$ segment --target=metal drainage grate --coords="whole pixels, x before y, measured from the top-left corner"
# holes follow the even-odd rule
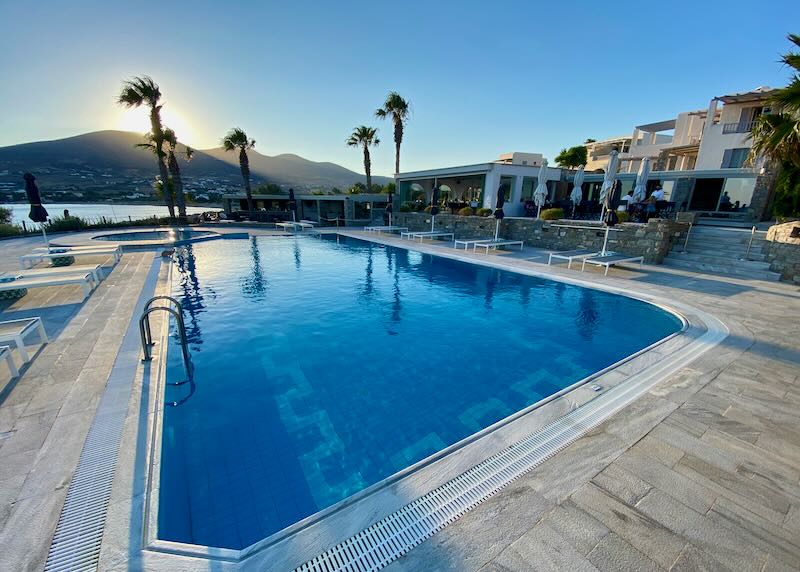
[[[46,572],[96,570],[116,463],[117,454],[124,422],[124,415],[111,414],[96,417],[88,434],[82,450],[76,471],[70,484],[44,569]]]
[[[627,382],[617,386],[593,400],[472,468],[455,478],[298,567],[294,572],[364,572],[377,571],[401,556],[481,503],[514,480],[535,468],[652,388],[671,367],[670,360],[665,360]],[[682,360],[686,363],[712,346],[713,342],[685,353]]]

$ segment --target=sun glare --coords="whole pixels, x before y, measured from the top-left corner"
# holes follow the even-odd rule
[[[120,113],[117,123],[117,128],[121,130],[142,133],[150,132],[149,108],[143,107],[130,109],[124,110]],[[188,145],[192,145],[193,133],[190,124],[180,113],[165,106],[161,111],[161,116],[163,125],[174,130],[180,142]]]

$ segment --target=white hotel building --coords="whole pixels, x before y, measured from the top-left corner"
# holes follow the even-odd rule
[[[707,109],[679,113],[675,118],[635,126],[630,136],[620,136],[587,144],[588,157],[583,191],[585,200],[596,199],[611,149],[619,150],[621,163],[619,176],[624,192],[633,187],[643,157],[651,158],[650,188],[661,183],[669,201],[674,202],[677,210],[696,211],[707,217],[743,222],[762,219],[767,212],[771,179],[760,163],[749,165],[746,161],[751,145],[748,136],[758,115],[771,112],[767,100],[774,90],[762,86],[754,91],[714,97]],[[395,178],[398,188],[397,206],[417,200],[429,201],[432,188],[437,184],[445,191],[445,199],[468,202],[476,200],[485,208],[493,207],[499,185],[506,184],[511,191],[505,211],[510,216],[523,216],[525,202],[530,200],[537,185],[541,154],[507,153],[494,161],[480,164],[397,174]],[[550,167],[547,176],[550,202],[564,201],[571,192],[573,171]],[[730,202],[721,200],[725,193]]]

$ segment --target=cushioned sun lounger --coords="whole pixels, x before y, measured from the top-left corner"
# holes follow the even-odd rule
[[[600,254],[598,251],[586,249],[578,249],[574,250],[555,252],[550,253],[548,261],[548,265],[551,265],[554,258],[568,261],[568,270],[571,266],[572,261],[596,256]]]
[[[599,266],[605,266],[605,270],[604,275],[607,275],[610,267],[624,263],[633,262],[639,262],[641,268],[643,264],[643,256],[633,256],[621,254],[606,254],[608,255],[589,258],[584,258],[582,264],[581,270],[584,271],[586,263]]]
[[[518,245],[522,251],[523,247],[523,241],[515,240],[508,240],[500,239],[496,240],[492,239],[492,240],[479,241],[473,244],[473,252],[478,248],[476,247],[481,247],[486,249],[486,254],[488,254],[490,248],[496,249],[503,246],[513,246]]]
[[[121,258],[122,254],[120,248],[114,249],[101,249],[97,250],[91,249],[69,250],[63,253],[60,248],[58,252],[39,251],[30,254],[21,256],[20,261],[22,268],[29,268],[45,260],[52,260],[57,258],[72,257],[77,258],[91,256],[113,256],[115,265]]]
[[[23,277],[14,281],[4,282],[0,282],[0,291],[14,290],[77,284],[83,288],[84,295],[84,299],[90,295],[96,283],[91,272],[85,272],[60,276],[38,277]]]
[[[88,265],[73,265],[62,267],[52,267],[37,269],[25,269],[20,271],[4,272],[0,272],[0,281],[5,277],[35,277],[58,276],[91,273],[97,286],[103,277],[100,265],[86,264]]]
[[[5,360],[10,371],[11,379],[13,379],[19,376],[19,372],[17,367],[14,361],[12,356],[10,347],[6,346],[0,346],[0,359]]]
[[[39,317],[27,318],[0,322],[0,343],[13,342],[24,363],[30,362],[30,357],[25,347],[24,338],[36,330],[43,345],[49,342],[48,338],[41,320]]]

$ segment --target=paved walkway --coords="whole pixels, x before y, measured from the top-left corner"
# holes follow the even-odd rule
[[[113,270],[108,265],[103,270],[108,276],[85,302],[79,286],[65,286],[32,290],[23,298],[11,304],[5,302],[0,308],[0,320],[31,316],[41,316],[52,343],[37,349],[37,354],[18,380],[9,382],[5,370],[0,375],[0,526],[0,571],[42,570],[58,517],[100,395],[104,389],[121,340],[130,320],[133,307],[154,257],[152,253],[127,253]],[[18,256],[39,245],[41,239],[28,238],[0,243],[0,270],[18,270]],[[111,265],[114,261],[104,256],[84,260],[88,263]]]

